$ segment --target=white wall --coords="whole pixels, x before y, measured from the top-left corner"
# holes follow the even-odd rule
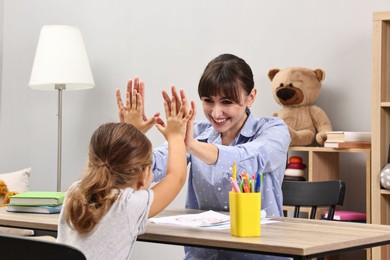
[[[326,111],[336,130],[370,131],[371,77],[371,57],[372,15],[373,11],[390,10],[390,2],[383,0],[324,0],[320,1],[302,0],[297,1],[279,0],[272,1],[260,0],[188,0],[155,1],[105,0],[1,0],[4,19],[0,26],[3,36],[0,40],[2,62],[0,100],[0,173],[17,170],[28,166],[32,167],[31,190],[56,190],[57,112],[57,92],[34,91],[27,88],[40,29],[46,24],[67,24],[79,27],[83,35],[96,83],[96,89],[63,93],[63,190],[79,177],[85,165],[89,139],[94,129],[100,124],[107,121],[118,121],[114,92],[117,87],[124,89],[127,79],[139,75],[146,83],[148,96],[146,106],[147,115],[163,110],[160,94],[162,88],[168,89],[171,84],[184,89],[190,98],[198,100],[196,93],[198,80],[207,62],[221,53],[230,52],[242,57],[252,66],[259,95],[253,109],[255,116],[270,115],[280,109],[271,96],[271,85],[267,77],[268,69],[276,67],[300,66],[325,69],[326,73],[323,89],[317,104]],[[133,258],[154,258],[163,255],[170,259],[181,259],[183,254],[180,247],[145,244],[137,244]],[[363,158],[347,159],[343,164],[348,184],[347,200],[353,190],[364,188],[364,169],[355,165],[364,164]],[[364,195],[357,199],[351,199],[345,203],[352,209],[364,209]],[[148,134],[156,146],[164,140],[155,129]],[[186,189],[184,189],[172,207],[183,207]],[[198,119],[203,117],[198,101]]]
[[[3,14],[4,6],[4,0],[0,0],[0,98],[1,96],[1,92],[2,80],[2,76],[3,52],[3,22],[4,12]]]

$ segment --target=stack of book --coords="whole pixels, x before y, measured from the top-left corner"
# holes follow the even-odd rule
[[[334,215],[333,220],[343,221],[356,222],[360,222],[365,223],[366,221],[366,214],[364,213],[349,211],[335,211]],[[324,212],[326,213],[322,216],[325,220],[328,216],[328,212]]]
[[[55,213],[59,213],[61,210],[65,195],[65,192],[53,192],[31,191],[24,192],[11,196],[10,197],[10,202],[7,206],[6,210],[10,212],[16,212],[39,213],[48,214]]]
[[[327,136],[327,139],[325,143],[324,142],[324,147],[343,149],[354,148],[371,148],[371,132],[364,132],[342,131],[332,131],[330,132],[326,132]]]

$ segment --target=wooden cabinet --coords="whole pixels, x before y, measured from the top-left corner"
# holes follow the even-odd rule
[[[371,117],[372,123],[371,127],[372,131],[372,170],[371,193],[371,222],[377,224],[390,224],[390,191],[381,188],[380,181],[380,171],[387,163],[388,154],[390,142],[390,11],[384,12],[377,12],[373,14],[372,68],[372,115]],[[372,249],[372,259],[387,259],[390,255],[390,246],[383,246]]]

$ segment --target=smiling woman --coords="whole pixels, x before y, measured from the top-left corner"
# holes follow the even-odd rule
[[[207,65],[199,82],[198,89],[199,97],[202,101],[203,111],[208,121],[194,121],[194,116],[187,125],[186,138],[187,161],[190,162],[190,167],[186,208],[195,209],[221,211],[229,211],[229,192],[231,188],[232,166],[236,161],[237,175],[235,181],[239,181],[243,172],[251,174],[263,173],[262,199],[261,204],[269,216],[282,216],[282,202],[281,189],[290,139],[288,128],[281,119],[273,117],[255,118],[249,109],[257,97],[251,67],[243,59],[231,54],[222,54],[215,58]],[[228,259],[232,258],[243,259],[262,259],[264,255],[250,254],[244,254],[231,251],[186,247],[185,259]],[[164,178],[167,169],[166,158],[168,153],[167,146],[163,145],[153,150],[154,159],[152,168],[155,182]],[[144,94],[144,84],[136,79],[132,90],[132,84],[128,84],[127,96],[135,95],[133,91]],[[163,96],[169,107],[171,105],[167,93],[163,90]],[[135,123],[134,119],[120,117],[127,123]],[[142,112],[141,117],[149,123],[159,119],[147,119]],[[179,97],[175,87],[172,87],[172,96]],[[117,93],[118,104],[122,104],[119,89]],[[186,98],[183,91],[180,91],[181,101]],[[278,259],[278,257],[266,258],[269,259]],[[122,107],[118,106],[121,114]]]

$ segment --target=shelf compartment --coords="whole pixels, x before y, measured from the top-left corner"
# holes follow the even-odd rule
[[[380,193],[383,195],[390,195],[390,190],[382,189],[381,189]]]
[[[381,188],[380,181],[380,172],[387,163],[390,140],[390,47],[390,11],[376,12],[373,15],[372,52],[372,106],[371,110],[372,151],[371,188],[371,223],[378,224],[390,224],[390,191]],[[371,259],[386,259],[390,254],[390,246],[374,247],[371,253]]]

